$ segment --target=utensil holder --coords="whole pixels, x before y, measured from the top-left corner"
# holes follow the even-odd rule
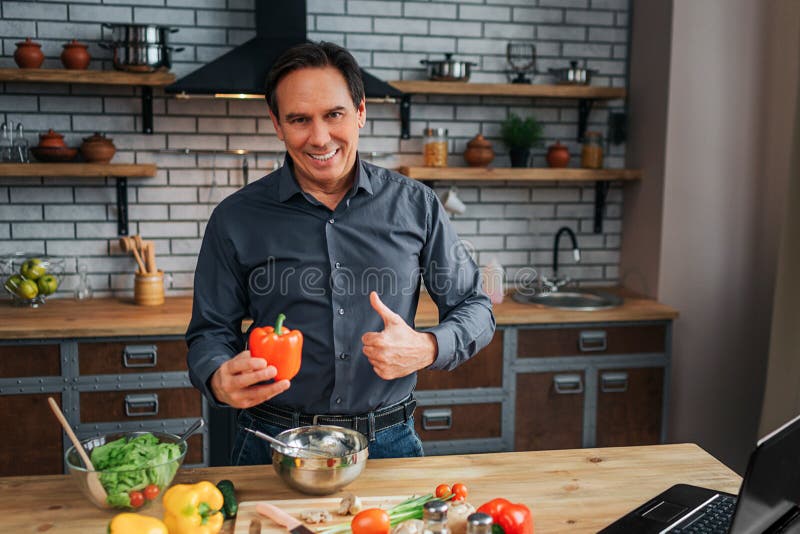
[[[143,274],[139,272],[135,272],[134,296],[134,300],[137,305],[152,306],[160,305],[164,303],[164,272],[159,270],[156,274],[149,273]]]

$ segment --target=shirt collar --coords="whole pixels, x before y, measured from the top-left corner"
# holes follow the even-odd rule
[[[294,165],[292,160],[288,153],[285,153],[284,164],[279,171],[278,181],[278,196],[280,202],[285,202],[296,194],[304,192],[301,189],[294,176]],[[357,153],[355,164],[356,172],[356,176],[352,190],[348,193],[347,198],[353,198],[360,188],[371,196],[373,195],[373,190],[368,171],[365,164],[361,160]]]

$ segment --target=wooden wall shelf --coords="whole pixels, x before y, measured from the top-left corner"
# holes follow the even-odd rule
[[[388,82],[395,88],[406,93],[417,94],[472,95],[481,96],[501,96],[582,99],[612,99],[625,98],[626,94],[625,88],[611,87],[602,87],[586,85],[555,85],[533,84],[500,84],[484,83],[442,82],[418,80],[399,80]]]
[[[422,180],[481,181],[610,181],[620,180],[627,181],[642,179],[641,169],[599,169],[567,168],[500,168],[468,167],[427,167],[415,166],[413,167],[400,167],[397,171],[411,178]]]
[[[149,177],[155,176],[157,169],[156,164],[108,164],[86,163],[1,163],[0,168],[0,176],[27,177]]]
[[[152,86],[166,86],[175,81],[175,75],[170,72],[136,73],[121,71],[103,71],[56,69],[36,69],[0,68],[0,81],[7,82],[65,83],[82,84],[109,85]]]

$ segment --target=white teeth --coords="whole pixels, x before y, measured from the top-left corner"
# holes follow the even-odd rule
[[[325,161],[331,159],[336,153],[338,149],[335,149],[329,153],[322,155],[308,154],[311,158],[317,160],[321,161]]]

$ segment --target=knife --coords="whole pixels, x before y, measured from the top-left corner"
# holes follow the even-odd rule
[[[314,534],[313,531],[308,528],[297,519],[275,506],[264,502],[256,504],[256,512],[269,518],[280,525],[284,526],[293,534]]]

